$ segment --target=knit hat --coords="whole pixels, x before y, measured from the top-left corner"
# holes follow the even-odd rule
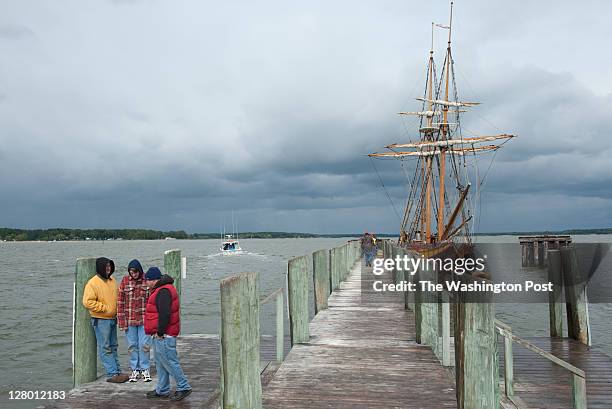
[[[145,280],[158,280],[161,278],[162,274],[158,267],[150,267],[147,271],[145,275]]]

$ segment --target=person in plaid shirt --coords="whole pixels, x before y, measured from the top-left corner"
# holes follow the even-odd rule
[[[145,334],[144,327],[144,320],[146,303],[149,295],[149,288],[145,285],[143,269],[139,261],[135,259],[130,262],[128,266],[128,274],[124,276],[119,287],[117,306],[117,319],[119,328],[125,332],[130,356],[130,364],[132,371],[129,381],[136,382],[141,376],[146,383],[151,381],[149,360],[150,360],[149,352],[151,341],[149,336]]]

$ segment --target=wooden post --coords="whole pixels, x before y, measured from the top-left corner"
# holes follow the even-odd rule
[[[567,246],[560,249],[563,280],[565,285],[565,293],[568,329],[568,336],[590,346],[591,340],[589,321],[587,291],[587,279],[579,269],[575,248],[572,246]]]
[[[221,331],[220,335],[221,355],[221,406],[226,409],[237,408],[251,408],[258,409],[262,408],[262,391],[260,377],[260,334],[259,311],[259,294],[257,273],[243,273],[222,280],[220,284],[221,302]]]
[[[499,382],[498,347],[495,329],[495,317],[494,306],[490,298],[490,294],[469,294],[470,302],[465,302],[465,294],[457,294],[459,301],[456,307],[455,332],[455,350],[456,362],[455,371],[457,383],[457,397],[459,409],[494,409],[499,408]],[[472,280],[463,275],[462,280]]]
[[[313,253],[313,274],[315,306],[315,314],[322,310],[327,308],[327,303],[330,292],[330,254],[329,250],[320,250]]]
[[[424,295],[419,284],[419,283],[423,277],[421,268],[419,268],[413,276],[412,280],[416,285],[414,293],[414,305],[413,312],[414,310],[415,330],[415,340],[418,344],[422,344],[422,316],[423,308],[422,310]]]
[[[283,292],[281,291],[276,299],[276,357],[278,362],[282,362],[284,358],[284,301]]]
[[[97,377],[97,347],[95,335],[91,322],[91,317],[88,310],[83,306],[82,302],[85,285],[96,273],[96,258],[78,258],[76,263],[75,272],[75,279],[73,291],[73,337],[72,341],[73,353],[72,359],[73,369],[73,386],[76,387],[89,382],[95,381]]]
[[[181,293],[181,250],[175,249],[171,250],[165,251],[164,256],[164,267],[165,273],[172,277],[174,280],[173,284],[177,290],[180,297]]]
[[[330,292],[339,288],[340,278],[341,263],[340,256],[340,252],[339,248],[333,248],[330,252]]]
[[[548,266],[548,278],[549,282],[553,283],[553,291],[549,293],[549,321],[550,337],[563,337],[563,306],[562,302],[563,294],[563,280],[561,268],[561,258],[559,250],[548,250],[547,254]]]
[[[537,258],[538,266],[541,267],[546,267],[547,263],[547,241],[542,240],[537,242]]]
[[[522,267],[533,267],[535,264],[534,241],[527,241],[522,243],[521,242],[522,250]]]
[[[504,372],[505,390],[507,397],[514,397],[513,380],[513,356],[512,339],[503,336],[504,340]]]
[[[575,374],[572,374],[572,393],[573,409],[587,409],[587,404],[586,383],[585,379]]]
[[[345,280],[345,279],[347,272],[347,264],[346,251],[346,247],[347,246],[343,245],[339,247],[339,256],[341,268],[340,269],[339,279],[339,283]]]
[[[288,294],[289,314],[291,334],[291,344],[305,343],[309,342],[309,319],[308,296],[308,288],[309,284],[308,275],[308,256],[302,256],[290,260],[288,264]]]
[[[441,349],[442,357],[442,366],[451,366],[450,352],[451,348],[450,343],[451,339],[450,334],[450,312],[449,295],[447,291],[443,291],[441,295],[441,317],[442,345]]]

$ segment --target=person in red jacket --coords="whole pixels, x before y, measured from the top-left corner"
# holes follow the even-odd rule
[[[146,285],[150,288],[150,292],[145,311],[145,333],[152,337],[155,350],[155,357],[158,380],[155,390],[146,393],[148,398],[168,398],[178,401],[183,399],[191,393],[192,389],[180,365],[176,347],[176,339],[180,332],[180,304],[177,290],[173,285],[174,279],[168,275],[163,275],[157,267],[150,267],[145,275]],[[170,376],[176,380],[176,391],[172,396],[170,392]]]

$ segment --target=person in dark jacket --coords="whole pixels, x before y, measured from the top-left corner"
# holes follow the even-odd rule
[[[168,275],[163,275],[157,267],[150,267],[145,275],[145,281],[150,290],[145,312],[145,333],[152,337],[155,350],[155,357],[158,380],[156,389],[147,393],[147,398],[165,398],[170,397],[171,400],[182,400],[191,393],[192,389],[180,365],[176,347],[176,339],[180,332],[180,304],[177,290],[173,285],[174,279]],[[170,395],[170,376],[176,380],[176,394]]]

